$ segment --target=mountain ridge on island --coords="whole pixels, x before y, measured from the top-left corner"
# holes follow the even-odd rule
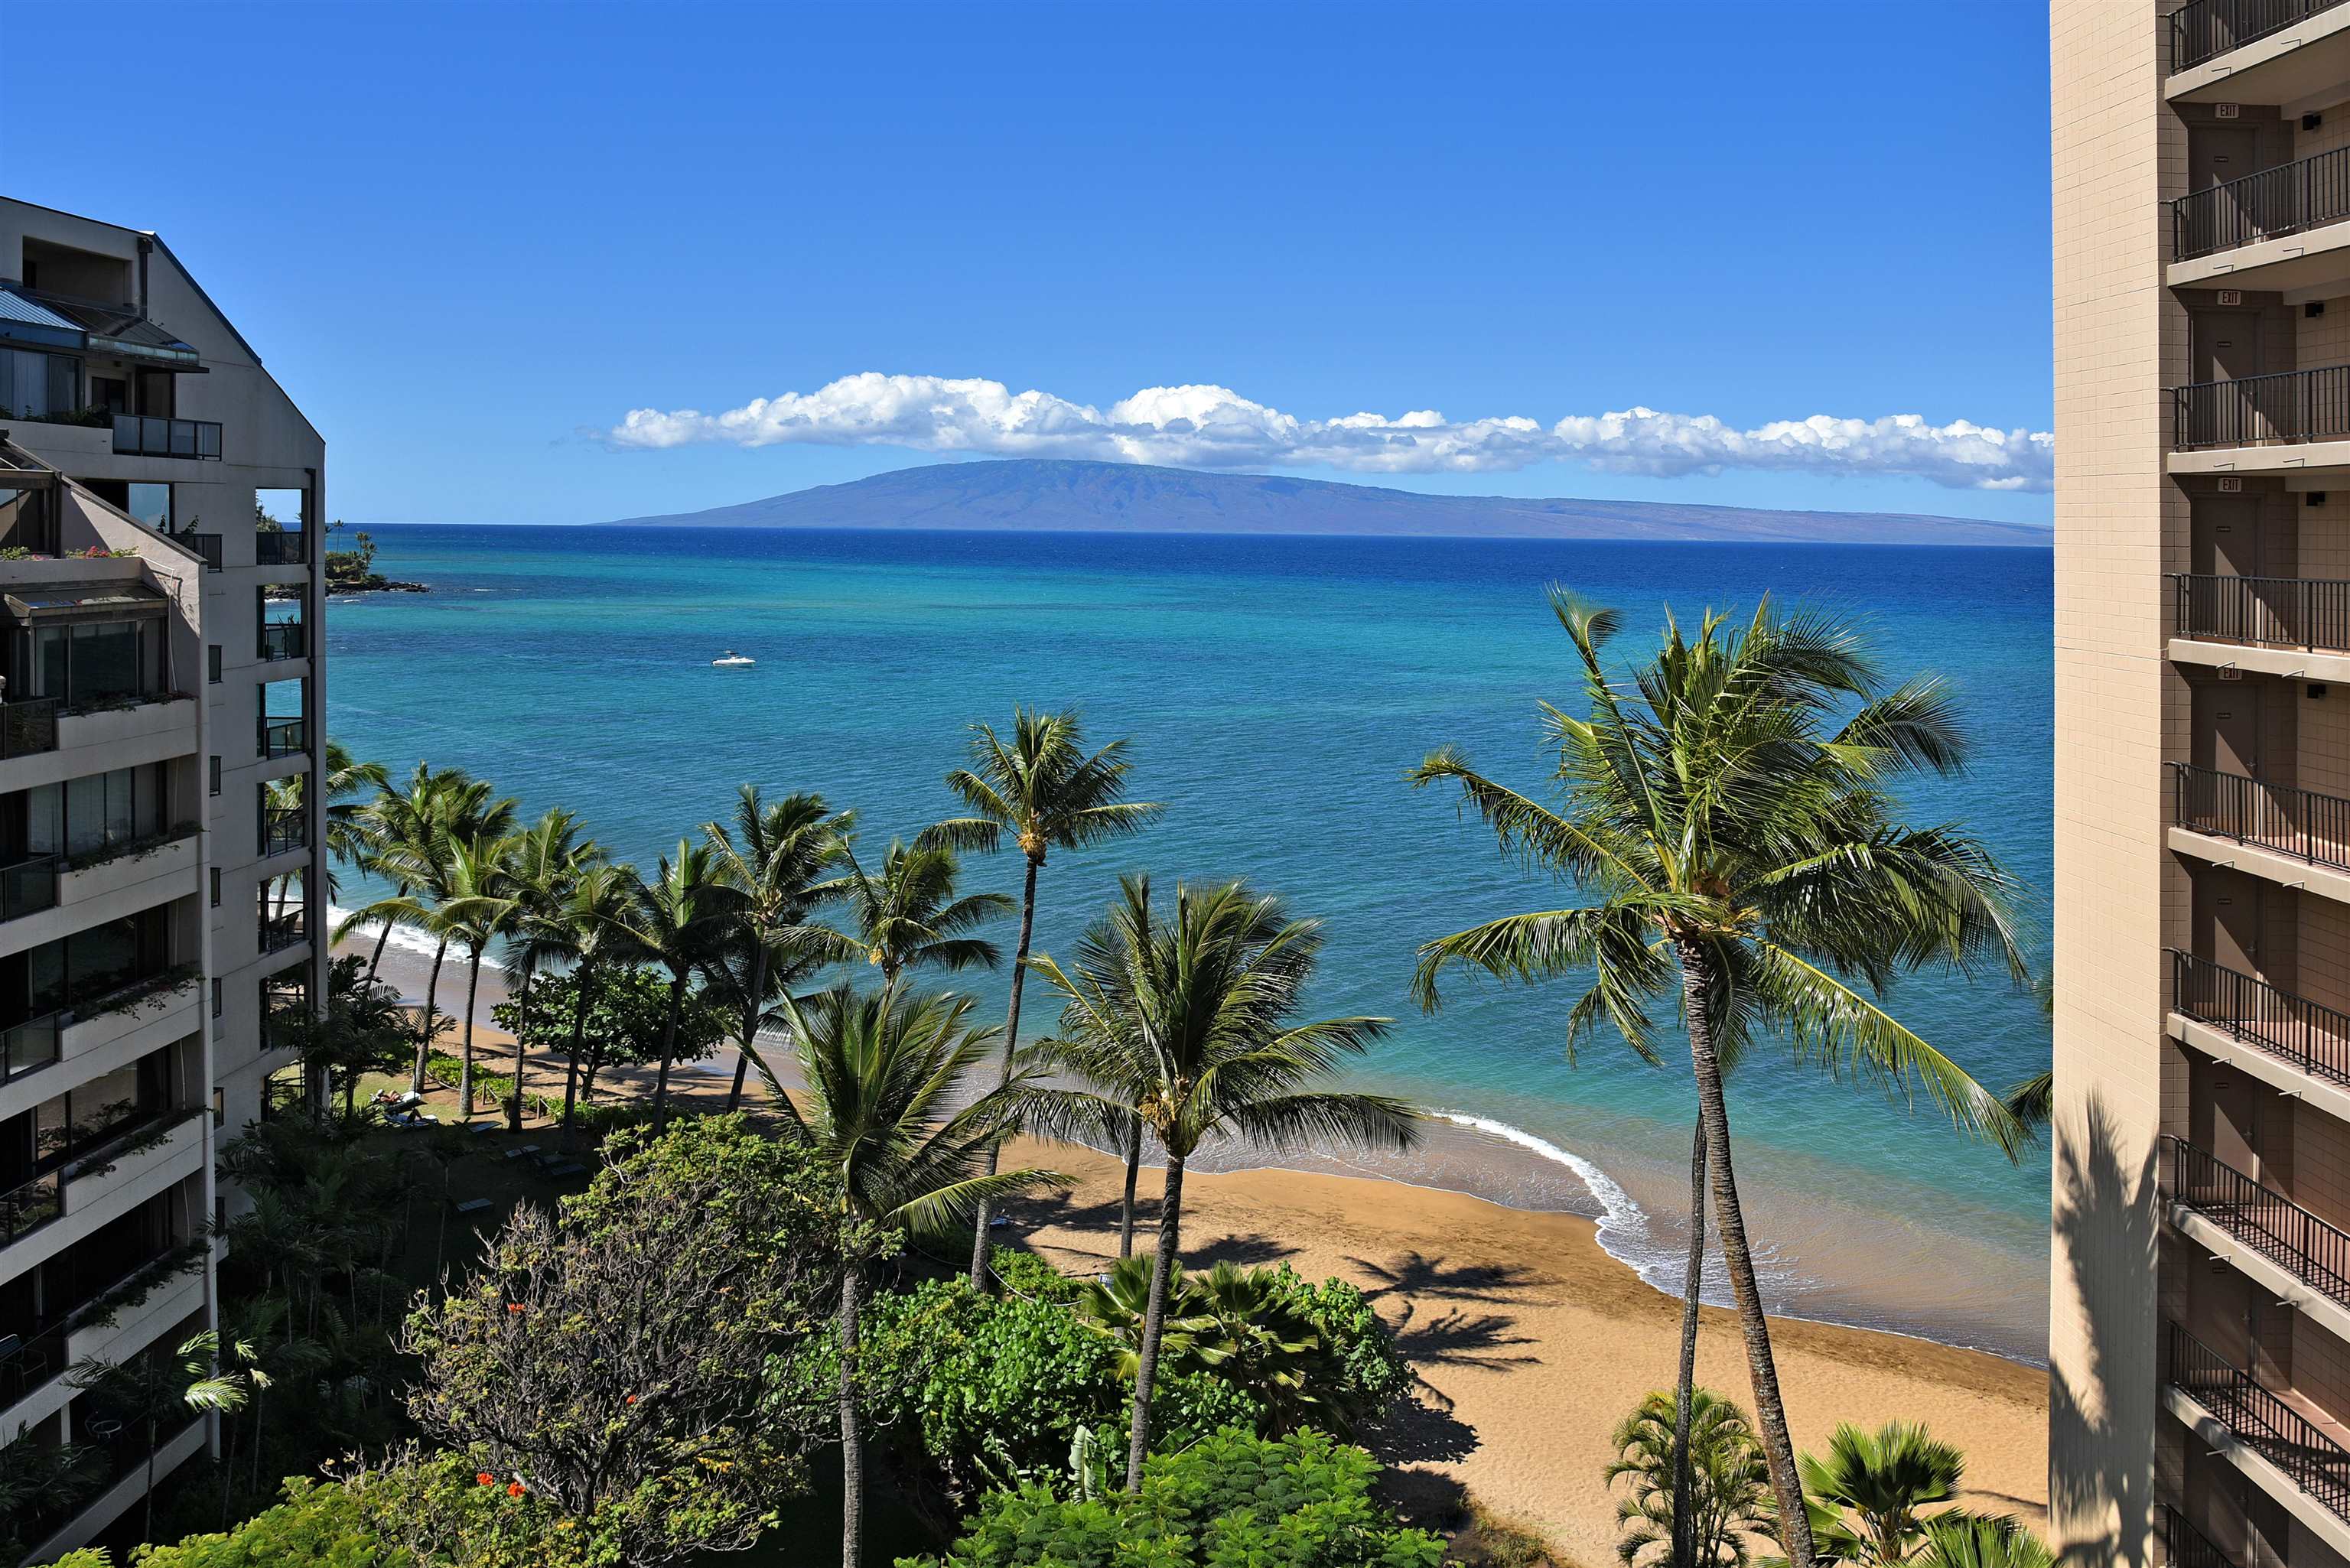
[[[1336,482],[1058,459],[1010,459],[929,464],[697,512],[615,519],[606,526],[653,526],[1370,535],[1579,540],[2051,546],[2054,534],[2048,525],[1908,514],[1777,510],[1653,502],[1427,494]]]

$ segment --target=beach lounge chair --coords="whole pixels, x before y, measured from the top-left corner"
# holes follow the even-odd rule
[[[545,1173],[551,1179],[563,1179],[584,1173],[587,1168],[583,1164],[575,1161],[565,1163],[549,1168]]]
[[[452,1212],[461,1217],[487,1210],[494,1207],[492,1200],[486,1198],[477,1198],[470,1199],[452,1202]]]
[[[475,1135],[494,1134],[501,1130],[499,1124],[492,1122],[467,1123],[466,1127],[468,1132]]]

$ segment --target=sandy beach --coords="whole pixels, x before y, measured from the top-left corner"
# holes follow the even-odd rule
[[[1263,1169],[1186,1177],[1186,1262],[1288,1262],[1305,1275],[1349,1278],[1376,1303],[1426,1385],[1422,1411],[1379,1446],[1408,1484],[1441,1491],[1464,1485],[1487,1507],[1541,1531],[1584,1568],[1614,1560],[1615,1509],[1603,1480],[1612,1427],[1647,1391],[1669,1385],[1678,1354],[1680,1306],[1600,1249],[1593,1221],[1571,1214],[1519,1210],[1457,1193],[1357,1177]],[[1869,1426],[1896,1417],[1924,1423],[1968,1454],[1970,1505],[2044,1520],[2047,1452],[2047,1373],[2035,1366],[1911,1337],[1802,1321],[1773,1320],[1779,1369],[1798,1449],[1819,1448],[1840,1420]],[[1068,1173],[1072,1189],[1015,1206],[1010,1231],[1069,1272],[1096,1272],[1114,1257],[1121,1167],[1093,1149],[1020,1143],[1006,1158]],[[1701,1316],[1699,1380],[1751,1407],[1743,1345],[1732,1313],[1707,1307]],[[674,1072],[673,1092],[699,1105],[723,1101],[734,1065],[732,1053]],[[511,1041],[483,1023],[475,1045],[491,1070],[510,1071]],[[613,1091],[650,1093],[651,1074],[645,1070],[607,1073]],[[531,1091],[561,1097],[561,1075],[551,1062],[532,1071]],[[1143,1224],[1155,1224],[1156,1172],[1145,1171]]]

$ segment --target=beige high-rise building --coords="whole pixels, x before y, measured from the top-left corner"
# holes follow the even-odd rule
[[[323,441],[160,236],[0,198],[0,1462],[18,1445],[78,1445],[97,1472],[84,1487],[41,1490],[31,1511],[4,1521],[43,1560],[99,1532],[140,1497],[149,1458],[140,1431],[70,1376],[75,1366],[169,1351],[213,1321],[214,1220],[236,1204],[214,1175],[220,1145],[280,1105],[296,1068],[271,1014],[317,995],[324,895],[315,779],[320,776]],[[164,1423],[157,1468],[165,1473],[208,1442],[206,1422],[187,1414]]]

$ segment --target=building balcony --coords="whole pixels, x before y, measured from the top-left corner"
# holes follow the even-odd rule
[[[2257,978],[2189,953],[2173,949],[2173,1012],[2180,1020],[2202,1026],[2231,1042],[2246,1044],[2302,1075],[2350,1091],[2350,1015],[2275,987]]]
[[[206,567],[216,571],[224,568],[224,535],[214,533],[182,533],[169,535],[176,542],[182,545],[200,557]]]
[[[61,1526],[42,1540],[28,1561],[47,1563],[91,1542],[137,1505],[146,1490],[148,1458],[138,1441],[119,1438],[105,1449],[107,1473],[112,1479],[97,1499],[84,1506]],[[160,1438],[152,1466],[158,1480],[172,1473],[206,1446],[208,1425],[203,1417]]]
[[[2277,291],[2310,287],[2350,277],[2350,149],[2338,149],[2218,185],[2171,202],[2174,259],[2166,276],[2170,286],[2193,286],[2221,279],[2230,286]]]
[[[222,457],[222,425],[217,422],[118,413],[113,421],[113,452],[119,455],[182,458],[217,462]]]
[[[0,760],[44,753],[56,750],[57,743],[57,719],[59,703],[55,698],[18,698],[0,705]]]
[[[199,1028],[200,973],[192,966],[172,967],[105,995],[25,1021],[0,1032],[0,1060],[7,1069],[0,1081],[0,1120],[16,1114],[50,1096],[41,1072],[52,1066],[68,1066],[77,1081],[106,1073],[192,1033]]]
[[[307,807],[296,806],[264,806],[261,811],[257,844],[258,857],[268,859],[307,848],[308,819]]]
[[[2350,1235],[2301,1207],[2283,1193],[2226,1164],[2210,1152],[2174,1135],[2162,1135],[2162,1181],[2181,1227],[2195,1234],[2199,1219],[2216,1234],[2196,1236],[2207,1244],[2219,1238],[2246,1249],[2271,1266],[2261,1282],[2272,1288],[2280,1282],[2314,1293],[2339,1311],[2328,1314],[2328,1325],[2339,1331],[2350,1327]]]
[[[2238,1562],[2195,1529],[2178,1511],[2166,1505],[2160,1509],[2166,1568],[2241,1568]]]
[[[2290,1398],[2268,1387],[2206,1345],[2175,1322],[2168,1325],[2165,1403],[2205,1441],[2339,1552],[2350,1541],[2350,1452]]]
[[[307,532],[300,530],[265,530],[255,533],[255,566],[273,567],[307,566]]]
[[[301,659],[307,657],[307,626],[300,622],[280,622],[263,626],[259,632],[258,657],[265,663]],[[260,535],[265,539],[274,535]]]
[[[33,857],[0,868],[0,925],[55,909],[59,901],[59,878],[64,857],[56,854]]]
[[[308,940],[306,911],[300,908],[276,915],[263,914],[258,922],[257,950],[264,955],[274,954],[301,944]]]
[[[14,791],[190,754],[197,749],[198,707],[195,698],[176,691],[155,691],[72,709],[61,708],[53,699],[8,702],[0,712],[0,730],[9,733],[9,744],[0,750],[0,790]],[[27,713],[20,739],[17,709],[47,702],[47,714]]]
[[[298,718],[264,718],[259,721],[257,728],[257,755],[265,761],[300,754],[307,750],[305,720]]]
[[[183,1176],[195,1167],[184,1151],[202,1148],[202,1129],[193,1123],[206,1113],[202,1107],[177,1107],[137,1114],[109,1126],[82,1147],[64,1151],[69,1158],[56,1168],[40,1173],[0,1196],[0,1250],[68,1215],[85,1215],[108,1196],[140,1183],[140,1179],[161,1168]]]
[[[2221,575],[2171,574],[2175,634],[2168,653],[2175,660],[2324,680],[2350,679],[2350,581]]]
[[[2350,10],[2339,0],[2191,0],[2168,16],[2169,73],[2163,92],[2172,101],[2287,104],[2332,88],[2350,74]]]
[[[2298,458],[2300,467],[2311,464],[2311,449],[2350,441],[2350,365],[2334,365],[2184,385],[2172,389],[2174,472],[2183,455],[2216,471]],[[2276,452],[2279,447],[2303,450]]]
[[[2350,800],[2309,791],[2270,784],[2257,779],[2186,763],[2173,763],[2175,815],[2168,842],[2173,849],[2279,883],[2296,886],[2338,901],[2350,902]]]

